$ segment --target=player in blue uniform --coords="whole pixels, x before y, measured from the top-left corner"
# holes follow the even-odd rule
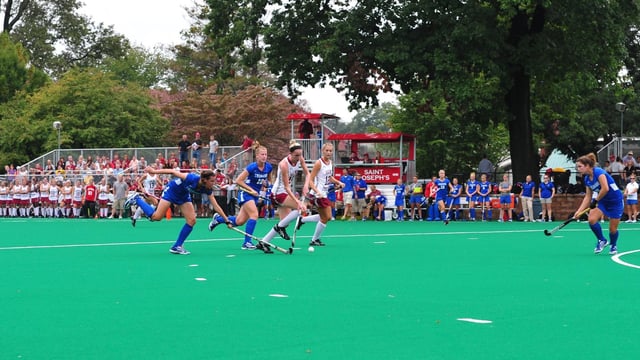
[[[471,172],[468,180],[466,184],[466,191],[467,199],[469,206],[469,218],[472,222],[476,220],[476,213],[475,206],[478,201],[478,197],[479,183],[476,179],[476,172]]]
[[[618,187],[613,178],[603,169],[596,166],[596,159],[595,154],[591,153],[580,157],[576,160],[577,170],[583,177],[583,181],[586,188],[585,196],[577,211],[575,212],[574,217],[589,206],[591,209],[587,218],[592,231],[598,239],[594,251],[597,254],[603,251],[605,247],[609,245],[604,235],[599,221],[603,214],[609,218],[609,227],[610,249],[609,253],[612,255],[617,254],[617,242],[619,235],[618,227],[624,208],[622,192]],[[597,194],[593,199],[592,194]]]
[[[462,193],[462,186],[459,182],[457,177],[452,178],[451,188],[448,201],[452,209],[455,209],[453,213],[454,220],[460,220],[460,197]],[[447,218],[451,215],[447,214]]]
[[[491,183],[487,179],[487,175],[482,173],[480,182],[478,185],[478,202],[480,202],[482,207],[482,222],[492,218],[492,213],[490,200],[491,187]],[[485,216],[485,207],[487,212],[486,217]]]
[[[245,232],[250,235],[253,235],[259,215],[257,205],[261,188],[268,182],[269,176],[272,170],[272,165],[267,162],[267,149],[263,146],[259,146],[255,153],[256,161],[248,165],[240,174],[236,180],[236,184],[240,189],[238,193],[238,203],[240,207],[239,213],[235,216],[231,216],[228,218],[233,226],[240,226],[246,223]],[[219,224],[224,222],[223,216],[215,213],[209,225],[210,232]],[[242,247],[243,250],[252,250],[256,249],[250,236],[246,235]]]
[[[191,232],[196,222],[196,213],[191,198],[191,194],[199,193],[207,196],[216,211],[220,214],[220,221],[224,223],[230,224],[229,220],[222,209],[218,204],[215,198],[212,194],[213,187],[215,183],[215,175],[213,171],[209,170],[204,170],[200,175],[192,173],[183,173],[178,170],[172,169],[156,169],[152,167],[146,167],[145,172],[152,174],[168,174],[174,177],[166,186],[163,191],[161,198],[156,208],[148,204],[139,194],[135,193],[128,198],[124,206],[129,207],[135,202],[143,211],[146,216],[152,221],[160,221],[164,216],[172,204],[178,206],[185,219],[185,223],[174,245],[170,248],[170,252],[174,254],[187,255],[191,252],[184,249],[183,244]]]
[[[397,214],[397,221],[404,221],[405,192],[406,187],[401,178],[399,178],[396,185],[394,187],[393,192],[395,196],[395,203]]]
[[[435,180],[435,184],[437,188],[436,196],[435,200],[440,214],[440,218],[446,223],[448,223],[448,214],[445,214],[447,197],[450,192],[452,188],[450,180],[446,176],[445,171],[441,169],[439,172],[439,177]]]
[[[525,182],[522,185],[522,190],[519,196],[520,196],[524,217],[525,222],[529,221],[534,222],[536,217],[533,212],[533,208],[532,204],[535,191],[536,187],[536,183],[532,181],[532,176],[527,174]]]

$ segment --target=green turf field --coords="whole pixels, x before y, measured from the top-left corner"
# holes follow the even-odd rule
[[[450,224],[418,222],[330,222],[322,239],[328,245],[309,254],[307,246],[314,225],[306,223],[300,231],[293,256],[240,250],[240,235],[222,227],[208,233],[206,220],[200,220],[185,246],[192,254],[186,257],[167,253],[183,222],[179,217],[158,223],[140,221],[134,230],[127,220],[74,220],[1,219],[0,262],[2,269],[0,306],[3,310],[0,343],[0,359],[546,359],[636,359],[640,353],[638,298],[640,294],[640,259],[639,224],[622,224],[619,246],[621,265],[606,253],[593,255],[595,240],[585,223],[575,223],[547,238],[542,231],[560,223],[484,223],[454,222]],[[256,234],[262,236],[274,222],[260,220]],[[288,248],[288,242],[276,238],[277,244]],[[482,324],[459,319],[486,320]]]

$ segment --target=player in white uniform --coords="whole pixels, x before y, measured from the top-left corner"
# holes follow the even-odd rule
[[[278,165],[276,179],[273,184],[272,191],[272,201],[277,208],[278,215],[281,220],[264,236],[263,241],[270,242],[277,233],[286,240],[291,240],[285,229],[288,225],[302,213],[306,212],[306,205],[296,195],[292,187],[296,174],[301,171],[304,173],[305,181],[302,190],[303,196],[307,194],[309,189],[309,172],[302,154],[302,146],[294,140],[291,140],[289,147],[290,154],[280,161]],[[261,249],[266,253],[272,253],[270,247],[262,245]]]
[[[157,198],[155,195],[156,186],[160,183],[160,177],[156,174],[146,173],[138,178],[138,187],[143,189],[143,195],[145,202],[155,207],[157,206],[158,202]],[[137,221],[144,213],[141,207],[138,207],[134,213],[131,218],[132,226],[136,227],[135,226]],[[156,170],[156,165],[152,163],[151,167]]]
[[[629,178],[629,182],[626,186],[624,192],[624,196],[626,197],[626,201],[628,218],[625,223],[633,223],[637,222],[638,208],[638,192],[639,186],[636,180],[636,174],[632,173]]]
[[[49,198],[50,205],[47,211],[49,217],[59,217],[58,210],[58,206],[59,194],[60,190],[56,182],[51,182],[51,186],[50,184],[48,199]]]
[[[30,197],[30,205],[32,209],[33,207],[33,213],[34,217],[38,217],[39,215],[40,203],[39,196],[40,198],[39,191],[39,184],[38,180],[34,177],[29,185]]]
[[[309,183],[310,190],[310,202],[317,207],[318,214],[303,217],[299,217],[296,223],[296,231],[303,223],[312,222],[317,222],[310,246],[322,246],[326,245],[319,239],[326,226],[327,222],[331,219],[332,215],[331,210],[331,203],[327,198],[327,193],[330,183],[336,184],[340,187],[344,187],[344,184],[338,180],[333,175],[334,171],[332,161],[334,148],[332,143],[325,143],[322,147],[322,157],[316,161],[311,172],[310,177],[314,181]]]
[[[103,177],[100,183],[97,187],[98,193],[98,203],[100,207],[99,212],[99,218],[106,218],[108,215],[108,203],[109,199],[108,195],[110,191],[107,181],[106,177]]]
[[[84,188],[83,184],[81,180],[77,180],[73,189],[72,201],[73,205],[73,216],[77,218],[79,218],[81,213],[82,203],[83,194]]]
[[[71,180],[65,180],[65,181],[61,190],[61,200],[60,202],[63,206],[63,215],[68,218],[70,216],[72,203],[73,192],[73,188]]]
[[[5,217],[7,217],[7,203],[9,191],[9,188],[6,181],[2,181],[0,184],[0,216]]]
[[[50,207],[49,194],[50,184],[48,178],[44,177],[46,178],[43,178],[39,186],[40,195],[41,211],[41,216],[43,217],[47,217],[48,215],[48,210]]]

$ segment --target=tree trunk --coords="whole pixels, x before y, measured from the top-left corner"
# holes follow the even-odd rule
[[[513,174],[513,182],[524,181],[527,175],[532,175],[534,181],[539,182],[539,157],[535,149],[533,142],[530,110],[530,77],[526,75],[524,69],[520,66],[512,72],[512,86],[506,96],[506,104],[509,111],[512,116],[508,124],[510,139],[510,146],[511,162]]]

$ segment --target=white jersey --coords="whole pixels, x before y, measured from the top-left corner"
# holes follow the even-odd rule
[[[636,200],[638,199],[638,195],[637,190],[638,192],[639,185],[637,182],[633,181],[629,183],[628,183],[626,187],[627,196],[627,200]]]
[[[59,188],[56,186],[51,186],[49,190],[49,200],[52,202],[57,202],[58,200],[59,192]]]
[[[48,182],[46,183],[42,183],[40,186],[40,197],[43,198],[48,198],[49,196],[49,190],[51,186]]]
[[[323,159],[319,159],[321,167],[316,176],[313,180],[316,188],[320,191],[324,193],[323,196],[327,193],[330,183],[329,179],[333,176],[333,169],[332,162],[325,163]],[[318,195],[312,190],[311,193],[314,195]]]
[[[71,200],[72,198],[72,194],[73,190],[71,186],[64,186],[62,190],[63,198],[65,200]]]
[[[39,197],[39,188],[38,184],[36,184],[32,183],[30,186],[30,198],[33,199],[38,199]]]
[[[30,198],[30,186],[28,185],[21,185],[20,190],[20,199],[24,201],[24,200],[28,201]]]
[[[83,187],[81,186],[74,186],[73,190],[73,194],[72,201],[76,202],[80,202],[82,201],[82,197]]]
[[[98,200],[108,200],[108,186],[106,185],[98,185],[98,192],[99,192],[98,196]]]
[[[8,200],[9,188],[5,186],[0,186],[0,201],[4,201]]]
[[[148,173],[143,181],[143,187],[145,192],[151,195],[154,195],[155,191],[155,189],[159,181],[159,178],[157,174],[152,175]]]
[[[276,195],[280,194],[287,193],[285,186],[281,169],[280,165],[278,165],[277,175],[272,188],[272,193]],[[301,162],[299,161],[295,164],[291,164],[287,156],[283,161],[285,161],[287,165],[287,174],[289,181],[289,185],[293,184],[293,182],[297,173],[302,170]]]

